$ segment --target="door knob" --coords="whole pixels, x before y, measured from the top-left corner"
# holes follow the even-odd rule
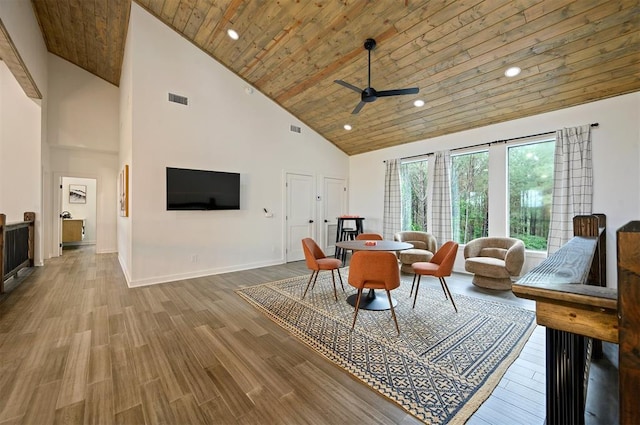
[[[330,222],[326,219],[323,221],[326,223]]]
[[[309,220],[309,223],[313,223],[315,221],[313,220]]]

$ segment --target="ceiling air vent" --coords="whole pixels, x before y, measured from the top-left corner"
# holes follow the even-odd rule
[[[188,105],[188,98],[186,97],[171,93],[168,93],[168,100],[171,102],[177,103],[185,105]]]
[[[297,133],[301,133],[301,127],[296,126],[294,125],[290,125],[290,131],[293,132]]]

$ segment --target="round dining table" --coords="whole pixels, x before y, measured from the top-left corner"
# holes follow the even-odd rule
[[[413,245],[409,243],[385,240],[368,241],[366,240],[350,240],[335,243],[337,247],[347,250],[358,251],[358,250],[377,251],[400,251],[413,248]],[[391,309],[387,296],[378,297],[374,289],[370,289],[366,297],[361,299],[359,308],[361,309],[378,311]],[[355,307],[357,299],[357,294],[353,294],[347,298],[347,302],[351,305]],[[397,301],[392,296],[391,300],[394,307],[397,305]]]

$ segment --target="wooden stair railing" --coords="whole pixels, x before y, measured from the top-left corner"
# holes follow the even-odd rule
[[[34,248],[35,226],[35,212],[24,212],[24,221],[16,223],[6,224],[6,214],[0,214],[0,294],[4,292],[4,282],[10,278],[16,276],[21,269],[34,266]]]
[[[592,344],[591,338],[618,343],[617,289],[587,284],[595,261],[602,266],[604,249],[599,246],[600,235],[589,236],[576,236],[515,283],[512,288],[515,296],[536,300],[536,323],[546,327],[546,419],[547,425],[574,424],[584,424],[585,403]]]

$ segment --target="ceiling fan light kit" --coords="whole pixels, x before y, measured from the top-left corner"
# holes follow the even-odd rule
[[[388,97],[393,96],[415,94],[419,93],[419,88],[415,87],[411,88],[376,91],[371,85],[371,52],[376,46],[375,39],[369,38],[364,41],[364,47],[368,52],[368,83],[366,88],[361,90],[361,89],[346,82],[341,80],[334,80],[334,82],[361,94],[361,100],[351,113],[356,115],[364,106],[367,103],[373,102],[381,97]]]

